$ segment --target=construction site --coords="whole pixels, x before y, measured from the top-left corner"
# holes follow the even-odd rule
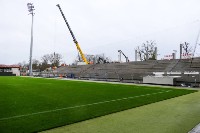
[[[148,84],[171,85],[176,86],[199,87],[200,83],[200,57],[194,57],[195,52],[197,45],[198,47],[198,43],[199,33],[195,45],[193,52],[188,50],[188,45],[185,41],[185,44],[180,44],[179,52],[175,51],[171,54],[166,56],[162,59],[158,60],[157,57],[157,47],[153,46],[153,41],[150,42],[150,45],[147,44],[146,48],[150,50],[145,53],[139,49],[135,49],[135,61],[130,61],[128,57],[124,54],[122,50],[118,50],[118,61],[112,61],[103,55],[105,54],[99,55],[90,55],[84,54],[64,14],[60,6],[61,5],[57,5],[66,24],[74,42],[79,53],[75,64],[71,65],[63,66],[51,71],[41,73],[37,76],[48,77],[53,77],[70,78],[88,80],[106,81],[115,82],[141,83]],[[122,58],[125,59],[125,62],[122,61]]]
[[[54,1],[36,1],[38,13],[36,19],[34,19],[34,12],[35,8],[33,3],[27,3],[28,11],[31,18],[31,24],[27,22],[30,18],[23,21],[22,16],[15,11],[9,12],[10,9],[22,9],[21,13],[25,14],[22,6],[26,1],[21,2],[2,2],[5,7],[2,11],[12,15],[12,17],[5,14],[1,33],[6,39],[2,41],[1,57],[0,72],[0,133],[27,133],[37,132],[58,133],[62,132],[73,133],[200,133],[200,113],[199,109],[200,101],[200,46],[199,42],[200,34],[200,30],[198,17],[199,7],[198,1],[148,1],[117,0],[105,1],[59,1],[61,5]],[[19,62],[15,65],[8,65],[12,62],[28,58],[28,52],[30,55],[28,61]],[[30,43],[30,50],[25,49],[27,44]],[[13,18],[16,22],[13,25]],[[31,35],[29,40],[27,35]]]

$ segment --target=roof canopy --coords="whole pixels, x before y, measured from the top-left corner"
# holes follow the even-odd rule
[[[0,68],[20,68],[20,66],[18,65],[6,65],[0,64]]]

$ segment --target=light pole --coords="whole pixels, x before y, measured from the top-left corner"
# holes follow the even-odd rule
[[[27,3],[27,5],[29,13],[30,14],[32,15],[32,19],[31,30],[31,39],[30,50],[30,54],[29,67],[29,76],[32,76],[32,55],[33,41],[33,20],[34,12],[32,11],[36,10],[34,8],[33,3]]]

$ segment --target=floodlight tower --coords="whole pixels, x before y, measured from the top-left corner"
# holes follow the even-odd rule
[[[30,54],[29,67],[29,76],[32,76],[32,55],[33,41],[33,20],[34,12],[32,11],[36,10],[34,8],[33,3],[27,3],[27,5],[29,13],[30,14],[32,15],[32,19],[31,30],[31,39],[30,50]]]

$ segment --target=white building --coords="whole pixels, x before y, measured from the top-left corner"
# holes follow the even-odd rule
[[[4,65],[0,64],[0,76],[20,76],[20,66],[18,65]]]

